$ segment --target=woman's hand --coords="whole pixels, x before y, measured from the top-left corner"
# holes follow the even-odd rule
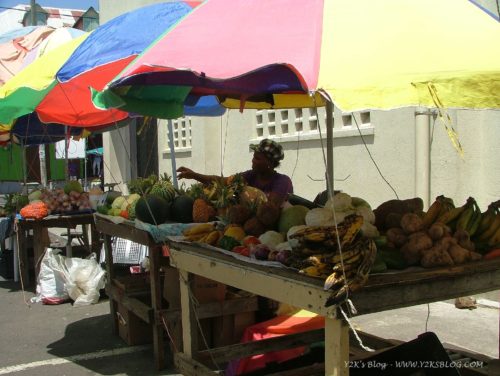
[[[177,177],[179,179],[195,179],[196,173],[190,169],[185,167],[180,167],[176,170],[178,174]]]

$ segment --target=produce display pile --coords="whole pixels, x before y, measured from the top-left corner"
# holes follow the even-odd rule
[[[304,205],[274,202],[258,189],[248,186],[239,174],[223,179],[217,179],[209,185],[195,184],[186,189],[175,189],[168,175],[133,179],[128,184],[129,195],[125,196],[116,191],[107,192],[103,201],[103,192],[96,188],[86,193],[77,181],[69,182],[63,189],[34,191],[29,196],[11,195],[7,201],[4,211],[20,212],[23,217],[38,219],[50,214],[77,212],[95,208],[99,213],[158,225],[164,223],[192,223],[183,234],[186,241],[209,245],[259,260],[276,261],[304,275],[324,280],[324,288],[332,293],[326,305],[338,304],[350,293],[364,285],[369,274],[416,266],[427,268],[452,266],[500,256],[500,201],[492,202],[483,213],[474,198],[470,196],[462,206],[455,206],[453,200],[443,195],[438,196],[427,211],[423,210],[423,201],[419,198],[386,201],[373,210],[364,199],[340,192],[329,198],[319,195],[313,204],[306,200]],[[97,208],[94,203],[100,198]]]
[[[378,250],[378,256],[373,270],[384,271],[387,267],[401,269],[414,265],[430,268],[457,265],[482,259],[489,259],[498,256],[498,249],[500,245],[500,220],[499,201],[491,203],[483,213],[474,198],[470,196],[462,206],[456,206],[451,198],[440,195],[435,200],[427,211],[423,212],[423,203],[421,199],[417,198],[406,200],[391,200],[384,203],[374,210],[376,218],[376,226],[382,234],[377,240]]]
[[[65,214],[83,212],[90,212],[92,208],[90,198],[93,195],[100,195],[103,193],[100,189],[95,188],[89,192],[84,192],[81,183],[77,181],[70,181],[65,184],[63,188],[58,188],[54,190],[41,189],[32,191],[29,195],[17,194],[9,195],[4,208],[0,208],[1,213],[7,215],[12,215],[18,213],[24,218],[33,219],[41,219],[52,214]]]

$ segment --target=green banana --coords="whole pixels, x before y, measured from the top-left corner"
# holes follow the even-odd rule
[[[495,218],[493,222],[488,229],[481,234],[477,239],[480,242],[484,242],[484,241],[488,242],[493,235],[494,235],[496,231],[500,226],[500,214],[496,214]]]
[[[470,237],[472,237],[476,232],[478,228],[481,221],[482,215],[481,211],[476,201],[474,199],[474,213],[468,225],[467,231]]]
[[[489,229],[493,223],[497,215],[497,209],[494,204],[495,203],[491,203],[481,217],[481,221],[475,234],[475,236],[479,236]]]
[[[458,218],[456,225],[456,230],[462,230],[467,231],[470,222],[474,214],[474,202],[472,197],[469,197],[465,205],[466,206],[464,210]]]
[[[489,238],[488,243],[489,246],[494,247],[500,244],[500,226],[498,226],[498,227],[493,235]]]

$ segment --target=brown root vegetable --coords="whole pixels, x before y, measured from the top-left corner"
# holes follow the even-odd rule
[[[423,254],[426,250],[430,249],[433,245],[432,239],[424,232],[417,232],[409,236],[407,242],[401,247],[401,252],[406,262],[410,265],[417,265],[419,264]]]
[[[385,219],[384,228],[387,229],[396,227],[400,227],[400,222],[403,215],[404,214],[392,212],[387,215]]]
[[[423,253],[422,257],[420,261],[421,266],[428,268],[428,267],[449,266],[453,266],[454,262],[449,253],[445,249],[438,247],[433,247],[427,251]]]
[[[446,225],[442,223],[436,222],[438,223],[433,223],[430,227],[427,232],[431,239],[435,240],[435,241],[440,239],[451,234],[451,229]]]
[[[400,226],[403,229],[405,233],[410,234],[420,231],[423,229],[423,222],[420,216],[414,213],[406,213],[401,217]]]
[[[407,236],[401,228],[397,227],[394,227],[387,230],[386,235],[388,243],[393,244],[395,248],[398,248],[404,245],[407,241]]]
[[[470,251],[475,251],[475,244],[470,240],[470,236],[468,232],[462,229],[457,229],[454,234],[453,237],[458,240],[457,241],[460,246]]]
[[[407,243],[401,247],[400,251],[404,259],[408,266],[414,265],[418,265],[420,263],[421,257],[421,252],[411,248],[407,245],[409,244]]]
[[[449,253],[455,264],[462,264],[471,261],[476,261],[481,259],[482,255],[478,253],[469,250],[463,247],[458,244],[452,244],[448,249],[448,253]]]
[[[471,251],[470,254],[470,261],[477,261],[482,259],[483,257],[483,255],[477,252]]]

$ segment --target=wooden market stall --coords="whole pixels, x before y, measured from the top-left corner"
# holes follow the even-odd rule
[[[133,320],[139,319],[148,324],[152,333],[152,340],[154,348],[154,360],[157,368],[162,369],[174,359],[166,359],[166,351],[165,336],[169,338],[171,354],[182,349],[183,338],[180,325],[181,321],[181,304],[179,292],[179,279],[177,271],[170,266],[168,248],[165,244],[155,243],[150,234],[144,230],[137,229],[132,222],[128,221],[119,224],[115,223],[107,216],[95,213],[95,228],[104,235],[104,242],[106,254],[106,268],[108,275],[108,281],[106,291],[110,299],[110,310],[115,334],[119,334],[130,344],[135,344],[135,338],[131,338],[133,327]],[[112,249],[112,237],[117,237],[135,242],[149,247],[149,266],[150,270],[146,283],[142,285],[142,289],[127,289],[127,284],[135,284],[142,279],[142,275],[130,276],[132,278],[124,278],[117,273],[113,264]],[[225,289],[223,289],[223,296],[217,301],[198,299],[197,304],[198,317],[203,320],[238,313],[253,312],[257,310],[257,302],[256,297],[235,297],[230,300],[224,300]],[[164,299],[165,293],[164,285],[170,290],[168,305]],[[220,288],[215,293],[220,296]],[[124,318],[123,311],[129,319]]]
[[[71,240],[71,234],[70,229],[74,229],[79,225],[83,226],[82,236],[90,252],[98,252],[100,248],[99,234],[96,230],[92,213],[82,213],[84,214],[64,215],[50,215],[40,220],[28,219],[16,220],[16,234],[14,243],[16,264],[19,264],[20,279],[24,286],[29,285],[29,271],[28,248],[29,231],[33,232],[33,239],[32,243],[34,255],[35,276],[38,276],[40,260],[44,253],[46,247],[50,245],[50,240],[48,234],[48,228],[64,228],[68,229],[68,245]],[[88,239],[87,230],[87,226],[90,226],[91,239]],[[15,269],[19,266],[14,265]]]
[[[158,369],[165,367],[165,331],[173,342],[174,362],[179,371],[187,375],[217,374],[220,370],[211,368],[212,364],[224,364],[232,360],[286,347],[300,346],[325,339],[325,375],[347,375],[350,371],[341,365],[350,358],[349,327],[334,307],[325,308],[324,304],[329,294],[323,290],[323,281],[299,274],[289,269],[272,267],[246,262],[199,245],[169,240],[162,244],[154,243],[148,232],[135,228],[132,222],[119,224],[113,223],[105,216],[95,214],[96,229],[106,235],[107,259],[111,257],[110,236],[118,236],[150,246],[150,282],[151,304],[145,304],[125,294],[116,286],[112,263],[107,264],[110,280],[107,288],[111,299],[111,315],[116,316],[116,301],[124,305],[145,321],[152,324],[155,362]],[[199,318],[212,317],[242,310],[256,309],[247,301],[236,308],[228,306],[228,301],[199,306],[190,295],[190,284],[194,275],[201,276],[255,294],[311,311],[326,318],[324,331],[290,336],[288,340],[281,338],[273,342],[238,344],[207,349],[201,345],[197,330]],[[458,266],[423,270],[419,268],[409,269],[398,272],[371,275],[366,285],[350,297],[359,315],[443,300],[500,289],[500,259],[475,262]],[[180,307],[162,308],[162,274],[169,264],[179,271]],[[168,329],[179,328],[179,317],[182,321],[182,335],[172,336]]]

